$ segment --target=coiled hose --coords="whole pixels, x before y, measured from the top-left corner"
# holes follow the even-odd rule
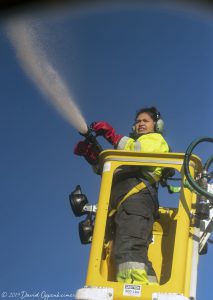
[[[211,203],[213,200],[213,194],[211,193],[210,193],[201,187],[199,185],[192,177],[189,170],[189,163],[192,152],[197,145],[203,142],[209,142],[213,143],[213,138],[206,137],[202,137],[195,140],[189,145],[186,151],[184,159],[184,172],[187,179],[190,185],[200,194],[204,196],[210,200],[212,200]],[[207,161],[204,166],[204,171],[207,172],[210,166],[213,161],[213,156],[211,156]]]

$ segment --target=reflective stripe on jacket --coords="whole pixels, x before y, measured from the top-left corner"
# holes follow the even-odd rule
[[[142,135],[136,140],[126,136],[122,137],[117,146],[117,150],[122,150],[140,152],[161,153],[165,153],[169,152],[169,147],[167,143],[161,134],[157,133],[147,133],[149,134],[144,134]],[[161,176],[162,168],[158,167],[144,167],[143,170],[143,174],[144,172],[146,173],[158,181],[160,177]]]

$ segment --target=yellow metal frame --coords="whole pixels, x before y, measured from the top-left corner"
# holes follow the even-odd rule
[[[178,208],[160,208],[160,219],[154,223],[153,233],[154,241],[149,248],[149,257],[152,262],[159,281],[159,285],[148,285],[142,286],[142,295],[140,299],[148,300],[152,299],[152,292],[167,293],[180,293],[189,298],[192,262],[193,236],[194,228],[191,220],[191,216],[194,212],[194,205],[196,202],[196,195],[187,188],[182,187],[180,194],[180,199]],[[180,153],[146,153],[130,152],[114,150],[108,150],[102,152],[100,157],[102,169],[102,179],[94,230],[88,267],[88,271],[86,281],[86,286],[101,287],[110,287],[114,289],[114,300],[119,300],[124,299],[123,293],[124,287],[124,283],[115,282],[115,272],[111,252],[113,240],[106,241],[106,227],[108,216],[108,210],[113,174],[115,170],[122,165],[145,166],[154,166],[174,168],[181,173],[183,181],[184,180],[183,167],[184,154]],[[190,161],[190,174],[194,176],[203,169],[199,157],[192,155]],[[127,300],[136,299],[132,296],[129,296]]]

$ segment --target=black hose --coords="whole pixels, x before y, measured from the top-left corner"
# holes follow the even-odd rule
[[[208,170],[213,161],[213,156],[211,156],[207,161],[204,166],[204,169],[207,173],[208,171]]]
[[[213,138],[205,137],[194,140],[191,144],[190,144],[186,151],[184,159],[184,172],[187,179],[190,185],[200,194],[208,198],[209,199],[213,200],[213,194],[208,192],[199,186],[192,177],[189,170],[189,163],[192,152],[195,147],[202,142],[209,142],[213,143]],[[208,170],[208,166],[209,167],[211,162],[211,158],[210,158],[205,165]],[[207,167],[206,165],[207,163]]]

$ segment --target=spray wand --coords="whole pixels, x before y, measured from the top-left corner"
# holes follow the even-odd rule
[[[102,146],[101,146],[97,140],[96,136],[93,129],[92,130],[91,124],[86,132],[86,133],[79,132],[80,134],[81,135],[85,137],[84,143],[82,144],[86,144],[86,151],[85,155],[83,155],[87,162],[92,165],[95,172],[95,173],[100,174],[99,157],[99,155],[103,150]]]
[[[102,147],[97,140],[96,135],[95,135],[93,130],[91,126],[92,125],[88,126],[88,129],[86,133],[83,133],[79,132],[80,134],[81,135],[85,137],[85,141],[93,145],[99,152],[103,151],[103,148]]]

